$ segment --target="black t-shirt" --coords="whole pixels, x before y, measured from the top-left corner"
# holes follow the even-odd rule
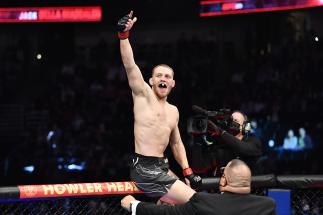
[[[246,162],[252,171],[253,175],[262,174],[256,166],[257,161],[262,155],[262,144],[260,140],[256,137],[252,135],[248,136],[244,136],[242,140],[238,139],[229,133],[225,132],[223,135],[214,137],[207,139],[213,144],[207,145],[202,137],[194,141],[200,143],[200,148],[196,147],[192,150],[195,150],[195,155],[193,152],[193,168],[196,167],[197,172],[203,173],[203,171],[209,171],[213,175],[216,168],[218,169],[227,165],[227,163],[233,159],[238,158]],[[217,171],[217,176],[219,173]]]
[[[214,144],[211,145],[211,149],[214,153],[216,159],[220,167],[225,166],[229,161],[233,159],[238,158],[242,160],[247,163],[247,164],[251,169],[254,174],[256,174],[255,166],[257,161],[262,154],[262,146],[261,142],[257,137],[253,136],[244,136],[242,140],[237,139],[232,135],[226,132],[224,134],[218,137],[214,140]]]

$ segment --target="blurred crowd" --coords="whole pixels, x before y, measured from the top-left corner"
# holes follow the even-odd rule
[[[117,39],[112,41],[102,38],[90,47],[76,45],[61,59],[57,50],[57,57],[47,61],[39,56],[36,64],[28,57],[31,44],[21,38],[21,42],[2,46],[0,52],[0,80],[1,116],[3,120],[0,129],[3,151],[0,171],[7,184],[47,183],[128,180],[128,162],[133,148],[133,117],[131,92],[120,59]],[[168,100],[178,106],[180,113],[180,129],[189,153],[192,144],[186,130],[187,119],[194,114],[190,107],[195,104],[214,111],[220,108],[239,109],[246,113],[252,121],[253,131],[263,142],[264,153],[271,171],[281,174],[305,174],[322,173],[321,159],[319,152],[322,148],[322,125],[323,89],[318,78],[323,71],[323,50],[319,41],[315,41],[311,31],[305,31],[301,37],[295,37],[296,32],[292,29],[280,34],[281,39],[262,46],[253,43],[253,39],[242,41],[244,54],[239,56],[235,41],[218,41],[211,33],[207,37],[182,33],[174,40],[161,42],[132,40],[136,61],[147,80],[154,65],[164,63],[171,65],[175,72],[176,87]],[[284,149],[284,139],[290,129],[296,132],[302,127],[311,138],[312,147],[301,151]],[[244,32],[248,37],[250,33]]]

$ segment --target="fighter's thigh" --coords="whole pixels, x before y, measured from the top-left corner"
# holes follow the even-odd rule
[[[180,202],[181,203],[186,203],[192,197],[195,192],[193,189],[181,181],[180,180],[176,180],[175,182],[168,191],[167,196],[170,197],[170,198]]]

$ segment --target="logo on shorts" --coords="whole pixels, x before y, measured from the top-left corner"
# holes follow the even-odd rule
[[[166,163],[168,163],[168,158],[165,158],[164,161]]]

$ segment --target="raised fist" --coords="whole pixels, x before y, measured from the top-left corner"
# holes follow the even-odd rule
[[[132,18],[133,16],[133,11],[131,11],[131,12],[120,19],[117,24],[118,35],[119,39],[127,39],[129,36],[129,31],[132,27],[133,25],[137,20],[137,18],[136,17]]]

